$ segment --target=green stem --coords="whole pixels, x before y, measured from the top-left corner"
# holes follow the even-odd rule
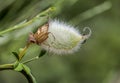
[[[21,70],[23,71],[20,71],[26,78],[28,81],[28,83],[37,83],[33,75],[31,74],[27,74],[25,70]]]
[[[28,63],[35,60],[39,59],[41,57],[46,54],[46,50],[44,50],[42,49],[39,55],[39,56],[34,57],[30,59],[23,62],[22,61],[23,64]]]
[[[14,65],[12,64],[3,64],[5,65],[0,65],[0,71],[3,70],[8,70],[11,69],[9,70],[13,69]]]
[[[50,8],[49,8],[45,11],[37,15],[37,16],[30,20],[30,21],[19,24],[12,27],[9,27],[9,28],[5,30],[0,32],[0,36],[1,35],[14,30],[26,27],[26,26],[30,25],[36,21],[36,20],[41,19],[39,18],[47,15],[52,11],[55,9],[52,7]],[[36,81],[34,77],[30,72],[28,75],[28,71],[27,71],[23,69],[22,71],[17,71],[20,72],[25,76],[29,83],[36,83]],[[15,69],[15,65],[14,67],[15,63],[12,64],[8,64],[0,65],[0,71],[5,70],[14,70]],[[19,56],[20,60],[19,58],[20,61],[24,55],[30,44],[26,44],[28,45],[23,49],[24,50],[20,52]],[[40,58],[38,57],[38,56],[31,59],[24,62],[22,63],[27,63],[34,60]],[[42,23],[39,25],[42,25],[43,21]]]
[[[43,17],[44,16],[49,14],[47,13],[51,13],[49,12],[54,11],[54,7],[51,7],[49,8],[45,11],[44,11],[41,13],[37,15],[37,16],[30,20],[30,21],[19,24],[12,27],[9,27],[9,28],[5,30],[0,32],[0,35],[4,34],[11,31],[18,29],[23,28],[35,22],[39,17]]]
[[[25,76],[28,81],[28,83],[36,83],[36,81],[33,75],[31,74],[29,74],[24,70],[20,71],[18,72],[20,72]],[[7,70],[14,70],[14,64],[3,64],[5,65],[0,65],[0,71]]]
[[[26,52],[26,51],[30,45],[32,43],[28,43],[19,54],[18,57],[19,55],[19,61],[22,59]]]
[[[39,57],[37,56],[35,57],[34,57],[30,59],[23,62],[22,61],[23,64],[28,63],[35,60],[39,59]]]

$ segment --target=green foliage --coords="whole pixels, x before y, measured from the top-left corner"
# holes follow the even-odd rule
[[[93,13],[92,11],[88,14],[84,12],[88,12],[87,11],[99,6],[99,5],[104,3],[105,0],[9,0],[3,1],[5,0],[0,0],[1,7],[0,8],[0,30],[2,31],[6,29],[8,29],[15,25],[20,23],[21,22],[26,19],[29,20],[33,18],[35,16],[42,11],[46,9],[51,5],[56,7],[56,12],[53,13],[50,19],[53,18],[58,18],[71,24],[75,26],[77,26],[77,28],[81,30],[85,27],[90,27],[92,31],[92,35],[90,39],[81,47],[80,51],[72,55],[66,56],[59,56],[52,54],[48,54],[51,56],[44,56],[40,58],[40,59],[27,64],[31,69],[36,78],[38,83],[115,83],[115,81],[119,83],[119,80],[116,78],[119,78],[120,58],[119,54],[120,54],[119,50],[120,48],[120,40],[119,36],[120,34],[120,30],[119,25],[120,27],[120,21],[119,16],[120,18],[119,6],[120,0],[107,0],[112,3],[112,7],[110,9],[100,13],[93,16],[92,17]],[[28,31],[29,27],[25,27],[27,28],[17,30],[13,30],[13,31],[5,34],[0,37],[0,64],[9,63],[16,61],[15,60],[12,55],[11,57],[11,52],[18,51],[18,49],[25,46],[28,36],[29,32],[33,32],[33,30],[29,30]],[[26,80],[24,80],[23,76],[15,72],[9,71],[3,71],[5,72],[0,72],[0,82],[3,83],[26,83]],[[23,60],[21,62],[26,60],[29,58],[33,57],[38,56],[41,50],[40,47],[39,47],[35,45],[31,45]],[[47,17],[41,17],[41,23],[44,19],[44,22],[46,22]],[[86,20],[86,17],[90,17],[89,19],[87,18]]]
[[[39,57],[41,57],[46,54],[46,50],[41,50],[40,55],[39,53]]]
[[[16,59],[19,60],[19,56],[17,52],[12,52]]]
[[[16,62],[14,65],[14,70],[18,72],[22,72],[26,77],[27,78],[29,83],[36,83],[36,80],[32,74],[30,68],[24,64],[22,63]],[[31,80],[32,80],[32,81],[31,82]]]

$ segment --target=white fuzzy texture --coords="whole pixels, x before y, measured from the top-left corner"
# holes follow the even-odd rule
[[[59,21],[57,20],[53,20],[49,22],[49,28],[48,32],[50,32],[49,35],[49,36],[41,45],[42,48],[49,51],[50,52],[54,53],[55,54],[71,54],[78,50],[80,47],[81,42],[85,41],[84,40],[83,37],[79,32],[79,31],[74,28],[74,27],[67,24]]]

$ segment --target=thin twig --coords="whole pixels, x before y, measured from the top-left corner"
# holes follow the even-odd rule
[[[26,71],[22,70],[23,71],[20,71],[26,78],[28,81],[28,83],[37,83],[35,79],[32,74],[27,74]]]
[[[40,58],[37,56],[35,57],[34,57],[26,61],[22,62],[24,64],[38,59]]]
[[[0,65],[0,71],[5,70],[12,70],[13,68],[13,64],[3,64],[5,65]]]
[[[22,73],[24,76],[25,76],[28,81],[28,83],[36,83],[36,81],[32,74],[26,74],[28,73],[24,70],[18,72]],[[3,64],[5,65],[0,65],[0,71],[7,70],[14,70],[14,64]]]
[[[19,55],[19,61],[22,59],[26,51],[31,44],[32,43],[28,43],[19,54],[18,57]]]
[[[18,24],[12,27],[9,27],[9,28],[5,30],[0,32],[0,36],[1,35],[14,30],[26,27],[27,26],[28,26],[33,23],[37,20],[39,20],[37,19],[46,15],[48,15],[48,12],[49,14],[52,10],[53,12],[55,8],[53,7],[48,8],[45,12],[44,10],[43,12],[39,14],[35,17],[29,21],[27,22],[21,23],[23,24]]]

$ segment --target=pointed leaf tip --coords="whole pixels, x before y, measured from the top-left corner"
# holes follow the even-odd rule
[[[19,56],[17,52],[12,52],[12,53],[15,57],[18,61],[19,60]]]

